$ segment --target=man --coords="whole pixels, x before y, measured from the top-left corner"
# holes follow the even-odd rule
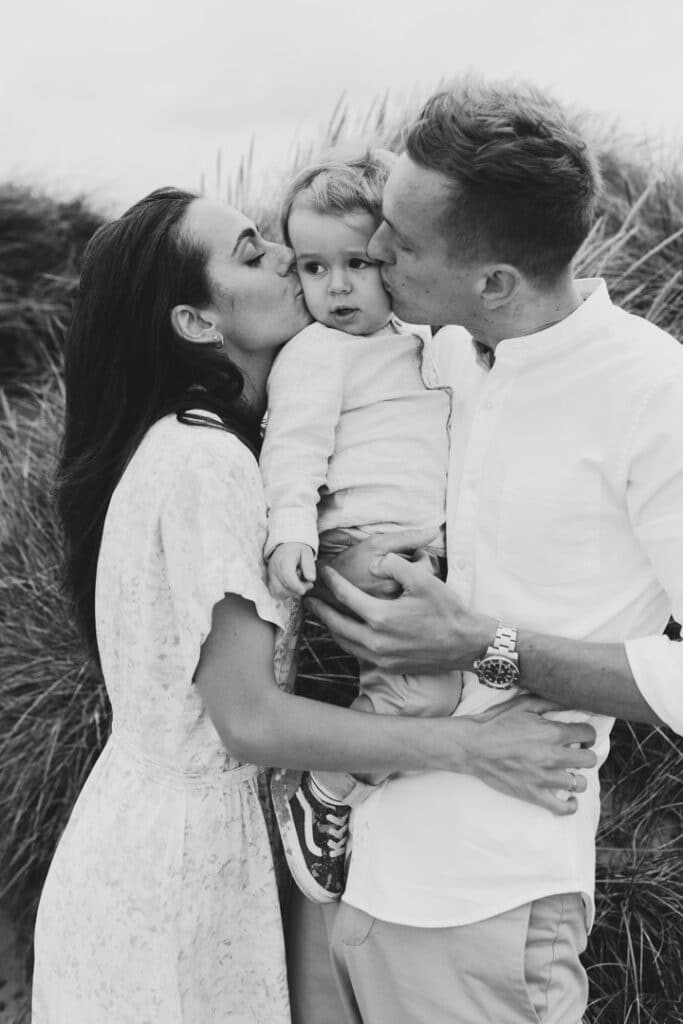
[[[446,92],[428,101],[386,186],[383,220],[368,250],[381,263],[395,313],[409,321],[464,325],[441,330],[436,339],[442,382],[454,388],[447,522],[449,575],[446,585],[392,554],[375,560],[375,575],[396,580],[404,591],[394,602],[367,596],[333,571],[323,571],[324,583],[352,617],[313,599],[310,604],[346,649],[391,671],[424,672],[462,669],[468,674],[458,714],[474,715],[511,696],[513,683],[576,711],[559,712],[567,721],[589,717],[597,732],[598,767],[607,755],[612,717],[667,724],[683,733],[683,648],[661,635],[670,614],[683,612],[683,351],[670,336],[612,306],[603,281],[575,281],[570,264],[591,226],[600,179],[591,153],[554,106],[533,93],[479,89],[460,96]],[[578,1024],[586,1004],[587,982],[579,961],[593,917],[594,837],[600,811],[597,767],[583,771],[587,782],[575,815],[561,816],[493,789],[472,776],[431,773],[394,777],[355,812],[353,850],[344,900],[330,928],[335,975],[348,1021],[370,1024],[518,1024],[541,1019],[547,1024]],[[570,771],[566,790],[578,789]]]

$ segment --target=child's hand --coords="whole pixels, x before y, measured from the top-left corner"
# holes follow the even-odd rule
[[[280,599],[290,597],[301,598],[311,589],[316,577],[316,568],[313,550],[309,545],[299,542],[285,542],[276,547],[268,562],[268,585],[273,596]]]

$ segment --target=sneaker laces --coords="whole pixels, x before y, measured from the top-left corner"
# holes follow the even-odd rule
[[[329,839],[328,848],[330,858],[337,858],[344,855],[347,839],[349,820],[349,814],[347,813],[341,816],[330,814],[326,816],[327,825],[323,829]]]

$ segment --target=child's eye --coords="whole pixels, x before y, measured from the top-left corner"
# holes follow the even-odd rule
[[[372,265],[371,261],[360,258],[352,258],[349,262],[349,267],[354,270],[361,270],[366,268]]]
[[[302,271],[313,276],[315,276],[325,271],[321,263],[314,261],[306,261],[302,267]]]

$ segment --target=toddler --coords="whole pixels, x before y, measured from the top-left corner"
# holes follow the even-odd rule
[[[367,255],[367,245],[380,220],[383,186],[395,157],[380,150],[347,160],[332,160],[302,171],[291,184],[283,203],[282,223],[285,240],[293,248],[307,306],[316,321],[293,338],[278,355],[268,381],[268,417],[261,461],[268,512],[266,553],[270,587],[277,596],[303,597],[316,578],[315,559],[327,560],[372,533],[432,526],[441,533],[429,552],[436,567],[444,554],[444,530],[450,394],[437,385],[430,354],[431,330],[402,324],[392,313],[378,267]],[[292,794],[285,773],[274,776],[272,791],[279,826],[293,878],[308,898],[324,903],[340,897],[344,886],[345,846],[350,809],[380,781],[327,772],[304,775]],[[389,675],[368,664],[360,664],[360,693],[353,706],[366,712],[438,716],[452,714],[460,698],[461,673],[419,677]]]

